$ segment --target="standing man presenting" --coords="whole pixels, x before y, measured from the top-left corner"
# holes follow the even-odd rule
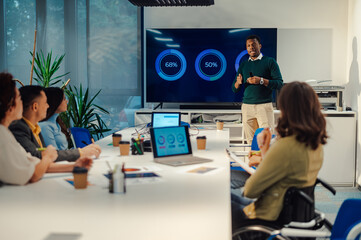
[[[245,135],[248,144],[251,144],[256,128],[269,128],[274,129],[274,116],[272,102],[272,89],[281,89],[283,82],[281,73],[278,65],[274,58],[263,56],[260,51],[262,46],[259,36],[252,35],[246,38],[246,46],[249,56],[248,61],[243,61],[239,67],[236,78],[232,84],[232,90],[236,93],[241,89],[241,85],[244,84],[244,92],[242,108],[242,119],[244,127]]]

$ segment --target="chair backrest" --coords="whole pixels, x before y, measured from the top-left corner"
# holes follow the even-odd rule
[[[75,147],[80,148],[84,147],[92,143],[92,138],[88,129],[84,128],[76,127],[71,127],[70,129],[73,141]]]
[[[339,210],[332,230],[331,239],[346,239],[347,236],[351,229],[361,222],[361,199],[346,199],[342,204]]]
[[[260,128],[256,129],[254,136],[252,140],[251,146],[251,150],[255,151],[259,151],[260,150],[257,142],[257,135],[263,131],[265,129],[263,128]],[[272,134],[272,138],[274,138],[277,136],[274,134]]]
[[[315,216],[314,193],[315,185],[299,189],[294,187],[289,188],[286,193],[284,199],[283,208],[277,220],[278,223],[283,224],[287,224],[292,221],[297,222],[307,222],[313,219]]]
[[[251,150],[257,151],[260,150],[257,142],[257,135],[262,132],[264,128],[260,128],[256,129],[254,136],[252,140],[251,146]]]

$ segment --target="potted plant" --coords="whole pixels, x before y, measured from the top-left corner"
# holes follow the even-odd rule
[[[94,104],[94,100],[99,94],[101,90],[100,90],[92,97],[89,96],[89,90],[87,87],[84,92],[81,83],[79,90],[74,86],[73,87],[63,84],[62,87],[66,96],[67,96],[69,102],[67,112],[61,113],[60,116],[65,126],[63,127],[68,129],[73,126],[87,128],[94,137],[95,135],[97,140],[103,137],[104,132],[110,131],[103,120],[101,119],[100,114],[109,114],[108,111],[98,105]],[[53,86],[57,84],[61,81],[61,78],[69,74],[69,72],[55,77],[55,74],[59,69],[62,62],[66,54],[61,55],[59,58],[57,55],[53,61],[52,51],[45,56],[41,49],[40,54],[36,53],[34,70],[36,77],[33,78],[40,86],[47,87]],[[69,148],[73,145],[69,140]],[[29,53],[33,56],[32,52]]]
[[[90,131],[90,133],[98,139],[105,136],[102,134],[111,130],[112,129],[108,129],[105,123],[100,116],[101,113],[106,114],[110,114],[107,110],[94,103],[95,98],[98,96],[101,91],[100,89],[93,97],[89,97],[89,90],[87,87],[84,92],[81,83],[79,89],[75,87],[69,86],[64,89],[66,95],[68,99],[68,111],[61,114],[61,117],[66,126],[70,126],[86,128]]]
[[[48,87],[53,86],[60,82],[62,77],[68,75],[70,72],[57,76],[53,76],[59,69],[62,62],[65,56],[65,54],[61,55],[60,57],[56,56],[54,60],[52,60],[52,50],[51,52],[47,54],[46,59],[42,50],[41,49],[40,54],[37,52],[33,62],[35,62],[34,71],[36,75],[37,76],[32,78],[39,83],[38,84],[44,87]],[[33,52],[30,52],[31,56],[33,56]],[[31,65],[31,60],[30,63]]]

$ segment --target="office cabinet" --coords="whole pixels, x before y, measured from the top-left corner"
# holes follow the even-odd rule
[[[329,136],[327,143],[324,147],[324,162],[320,172],[319,177],[324,179],[333,185],[342,186],[354,186],[356,179],[356,117],[354,112],[349,114],[326,114],[327,128],[327,133]]]

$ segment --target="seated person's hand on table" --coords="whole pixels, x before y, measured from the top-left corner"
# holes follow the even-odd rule
[[[81,148],[81,156],[84,157],[89,157],[96,156],[94,157],[98,158],[101,152],[101,149],[99,145],[95,144],[91,144],[85,147]]]
[[[271,132],[269,128],[265,128],[261,133],[257,135],[257,142],[261,152],[261,155],[264,156],[269,148],[270,143],[272,136]]]
[[[92,167],[93,161],[91,158],[87,157],[83,157],[79,158],[79,159],[75,161],[74,166],[87,168],[88,170]]]
[[[54,162],[57,158],[58,157],[58,153],[56,149],[51,145],[49,145],[45,150],[41,152],[42,157],[43,161],[45,159],[51,161],[49,162]]]

